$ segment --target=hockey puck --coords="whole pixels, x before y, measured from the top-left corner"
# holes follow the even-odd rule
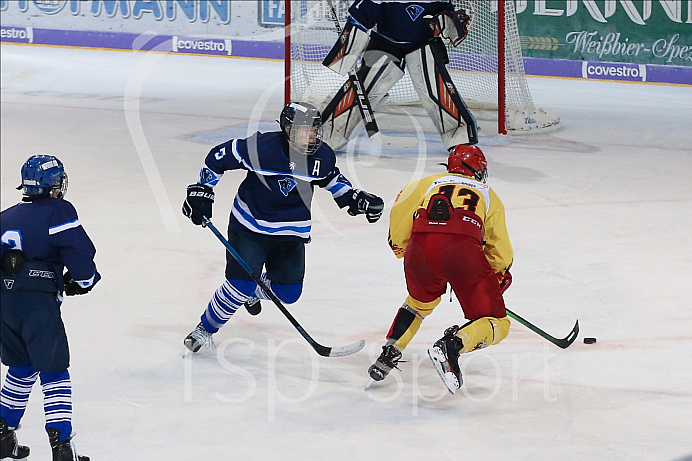
[[[584,343],[587,344],[593,344],[597,342],[596,338],[590,337],[585,337],[583,340]]]

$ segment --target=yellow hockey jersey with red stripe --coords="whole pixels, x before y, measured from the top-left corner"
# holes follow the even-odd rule
[[[430,176],[407,184],[399,194],[391,210],[390,216],[389,243],[397,258],[402,258],[411,236],[415,215],[422,209],[427,209],[431,197],[437,194],[442,194],[449,198],[453,207],[475,213],[483,224],[484,253],[494,271],[503,273],[509,269],[513,260],[513,250],[506,227],[504,206],[498,196],[488,185],[466,176],[455,173],[444,173]]]

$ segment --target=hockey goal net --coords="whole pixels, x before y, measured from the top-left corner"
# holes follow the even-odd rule
[[[453,0],[456,7],[465,9],[472,19],[469,28],[469,35],[459,47],[448,47],[449,60],[448,69],[462,97],[477,118],[498,120],[498,131],[520,133],[543,131],[557,126],[560,120],[556,115],[535,107],[526,79],[514,2],[510,1],[503,2],[499,9],[497,0]],[[323,59],[336,41],[338,34],[332,15],[332,10],[327,0],[313,1],[292,1],[287,1],[287,23],[290,27],[290,33],[287,37],[286,70],[287,84],[286,99],[309,101],[320,108],[325,106],[346,79],[321,65]],[[418,98],[407,73],[392,89],[380,110],[394,110],[398,107],[418,104]],[[348,9],[353,0],[332,0],[341,26],[345,23]],[[502,40],[504,34],[504,65],[498,45]]]

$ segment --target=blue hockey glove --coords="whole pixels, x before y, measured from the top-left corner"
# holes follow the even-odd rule
[[[353,189],[349,198],[348,205],[348,213],[353,216],[365,213],[368,222],[373,223],[377,221],[381,216],[384,209],[384,201],[379,197],[373,194],[357,189]]]
[[[182,209],[183,214],[190,219],[196,225],[203,225],[202,217],[212,218],[212,204],[213,206],[215,196],[212,188],[206,185],[198,184],[192,184],[187,187],[187,197],[183,204]]]

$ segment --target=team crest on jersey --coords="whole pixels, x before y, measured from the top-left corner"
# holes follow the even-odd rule
[[[12,279],[5,279],[4,282],[5,285],[8,290],[11,290],[14,284],[14,280]]]
[[[291,178],[284,178],[278,181],[279,187],[281,192],[286,196],[296,187],[296,181]]]
[[[412,21],[416,21],[421,14],[423,13],[424,9],[423,7],[414,4],[407,7],[406,10],[410,17],[411,17]]]

